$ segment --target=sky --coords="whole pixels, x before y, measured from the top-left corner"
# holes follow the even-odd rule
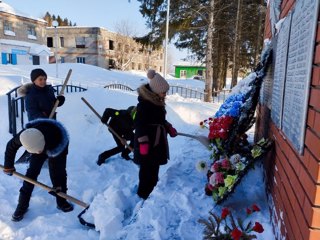
[[[142,35],[148,31],[145,22],[146,22],[139,11],[139,2],[135,0],[127,1],[129,0],[94,0],[88,1],[84,0],[70,1],[66,5],[66,0],[42,1],[44,0],[4,0],[3,2],[8,4],[20,11],[37,18],[42,18],[47,11],[52,14],[59,15],[63,18],[67,18],[71,21],[79,26],[99,27],[103,27],[114,32],[116,24],[124,21],[129,22],[132,27],[138,35]],[[169,54],[173,59],[173,60],[178,62],[188,54],[186,50],[181,51],[177,49],[170,43],[168,50]]]
[[[35,187],[28,211],[21,222],[11,222],[11,216],[15,209],[22,181],[14,176],[8,176],[0,172],[0,234],[1,240],[49,240],[53,239],[82,240],[117,240],[121,239],[134,240],[140,239],[157,240],[187,240],[202,239],[203,227],[197,220],[208,218],[210,210],[220,215],[222,208],[229,207],[236,217],[243,217],[246,209],[256,203],[262,211],[252,215],[245,221],[259,222],[264,226],[264,232],[256,235],[258,240],[274,240],[266,197],[262,163],[256,163],[255,168],[250,170],[227,200],[221,204],[215,205],[211,197],[205,196],[204,189],[207,180],[205,173],[198,171],[196,167],[199,161],[205,161],[208,165],[212,162],[210,158],[211,152],[199,142],[191,138],[180,136],[169,138],[170,156],[169,162],[160,168],[159,181],[149,198],[143,203],[136,195],[139,167],[132,162],[122,159],[120,154],[112,157],[105,164],[98,166],[95,161],[100,153],[115,146],[112,136],[92,111],[80,100],[83,96],[101,115],[106,107],[124,109],[137,103],[137,93],[117,90],[107,90],[104,86],[112,82],[123,83],[134,89],[147,81],[145,74],[111,71],[88,65],[66,63],[59,66],[59,76],[66,76],[69,69],[73,69],[69,83],[89,88],[85,93],[65,93],[66,102],[56,110],[58,119],[66,128],[71,136],[67,163],[68,183],[68,194],[89,205],[89,210],[82,216],[85,220],[96,224],[96,229],[90,229],[80,224],[77,216],[84,208],[75,204],[75,208],[72,212],[64,213],[56,209],[54,198],[41,188]],[[207,103],[192,99],[185,99],[176,94],[166,97],[167,120],[180,132],[200,136],[208,136],[208,130],[199,127],[200,121],[212,117],[219,108],[222,103]],[[29,73],[36,66],[0,65],[0,115],[5,117],[0,117],[0,159],[4,159],[5,145],[12,136],[8,133],[7,102],[6,92],[19,85],[30,82]],[[170,79],[169,84],[186,85],[204,89],[204,83],[197,80],[188,80]],[[55,79],[55,65],[40,65],[48,73],[48,83],[59,84],[64,79]],[[37,181],[51,186],[47,168],[44,166]],[[27,164],[15,164],[16,170],[22,174],[26,172]],[[248,133],[250,142],[253,138],[253,128]],[[16,157],[24,151],[21,147]]]

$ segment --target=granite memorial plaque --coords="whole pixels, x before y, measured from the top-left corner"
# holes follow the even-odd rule
[[[306,121],[309,95],[309,90],[311,75],[315,41],[319,4],[319,0],[298,0],[293,11],[289,41],[289,45],[286,76],[283,108],[282,129],[286,136],[300,154],[303,153]]]
[[[275,61],[273,81],[272,102],[271,117],[276,126],[281,130],[281,123],[283,110],[283,106],[284,90],[286,75],[287,63],[287,59],[289,44],[289,40],[290,30],[291,26],[292,12],[290,12],[283,22],[279,30],[279,32],[276,38]]]

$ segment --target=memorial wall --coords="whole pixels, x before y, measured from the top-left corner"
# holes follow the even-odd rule
[[[303,154],[305,131],[309,97],[313,58],[318,15],[319,4],[319,0],[297,0],[294,8],[282,21],[277,35],[273,38],[274,54],[273,81],[271,89],[269,82],[262,90],[263,102],[268,106],[270,101],[264,96],[271,96],[271,117],[276,126],[284,133],[286,137],[300,154]],[[272,94],[267,92],[272,90]]]

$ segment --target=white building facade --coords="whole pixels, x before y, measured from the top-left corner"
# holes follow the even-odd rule
[[[46,30],[47,22],[44,20],[31,17],[23,13],[17,11],[7,4],[0,0],[0,42],[1,64],[8,64],[17,65],[15,64],[34,65],[45,64],[49,62],[49,56],[52,55],[51,51],[46,45]]]

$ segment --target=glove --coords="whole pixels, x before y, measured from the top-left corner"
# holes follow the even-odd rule
[[[65,101],[65,97],[63,95],[59,95],[58,94],[57,99],[59,102],[58,107],[59,105],[59,107],[63,105]]]
[[[14,171],[17,170],[13,167],[14,168],[6,168],[6,166],[3,170],[4,173],[10,176],[12,176]]]
[[[104,111],[102,118],[101,116],[101,121],[103,124],[107,124],[108,121],[110,117],[109,113],[106,109],[105,112]]]
[[[149,152],[149,143],[147,142],[143,143],[140,143],[139,148],[140,154],[143,155],[147,155]]]
[[[169,125],[168,130],[168,134],[169,132],[170,137],[172,137],[172,138],[177,136],[177,130],[173,127],[171,126],[173,125]]]

